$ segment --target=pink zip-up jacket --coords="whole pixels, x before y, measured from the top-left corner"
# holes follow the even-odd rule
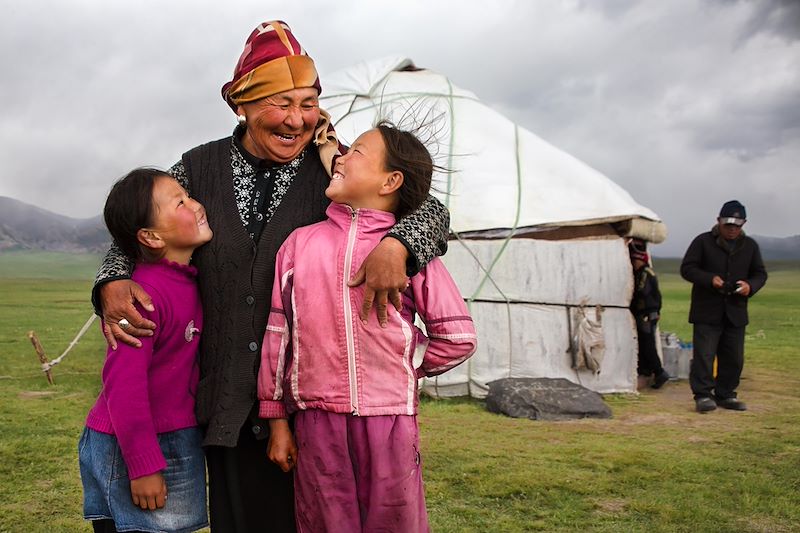
[[[276,272],[270,312],[261,352],[261,364],[258,378],[259,414],[262,418],[285,418],[288,413],[310,408],[362,416],[391,415],[416,415],[418,401],[417,378],[441,374],[465,361],[476,350],[476,334],[473,322],[457,287],[441,261],[437,257],[410,280],[410,286],[403,294],[403,311],[398,313],[390,304],[388,326],[381,328],[373,312],[365,325],[359,317],[364,291],[363,286],[349,288],[346,283],[395,222],[394,214],[368,209],[352,210],[349,206],[333,203],[328,208],[326,221],[297,229],[287,239],[277,254]],[[420,316],[427,330],[427,336],[414,325],[415,313]]]

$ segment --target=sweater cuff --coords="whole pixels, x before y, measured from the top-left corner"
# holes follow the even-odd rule
[[[395,239],[405,246],[408,252],[408,256],[406,264],[406,270],[407,276],[412,277],[417,274],[421,270],[418,259],[415,254],[414,250],[408,241],[402,236],[396,233],[388,232],[381,240],[390,237]]]
[[[96,282],[92,289],[91,296],[91,301],[96,315],[102,318],[103,314],[100,296],[100,289],[109,282],[123,280],[131,280],[130,276],[117,275],[119,276],[111,276]]]
[[[259,417],[264,419],[287,418],[288,416],[284,405],[282,401],[259,401]]]
[[[125,462],[128,470],[128,476],[131,480],[155,473],[165,469],[167,465],[166,461],[160,448],[156,448],[128,457],[124,457]]]

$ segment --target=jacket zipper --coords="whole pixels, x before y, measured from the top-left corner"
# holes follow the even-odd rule
[[[348,361],[348,369],[350,389],[350,397],[352,412],[353,416],[359,416],[358,407],[358,388],[356,376],[356,368],[352,311],[350,295],[350,288],[347,283],[351,271],[354,247],[357,227],[358,215],[357,211],[351,209],[351,220],[345,257],[344,271],[344,275],[342,279],[344,307],[345,327]]]

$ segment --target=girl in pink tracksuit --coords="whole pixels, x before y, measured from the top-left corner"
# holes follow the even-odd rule
[[[278,252],[271,310],[264,339],[258,381],[261,417],[270,419],[269,458],[287,471],[296,465],[295,486],[297,528],[299,532],[384,531],[410,532],[429,531],[421,472],[417,410],[417,379],[445,372],[466,360],[476,349],[475,328],[457,287],[438,257],[412,277],[402,296],[402,310],[390,308],[385,326],[374,317],[358,318],[364,297],[363,286],[349,287],[347,282],[399,217],[416,209],[428,193],[434,166],[426,147],[412,134],[383,123],[361,135],[346,154],[338,159],[326,195],[332,200],[325,221],[295,230]],[[414,326],[415,314],[424,321],[427,335]],[[295,412],[293,437],[286,417]]]

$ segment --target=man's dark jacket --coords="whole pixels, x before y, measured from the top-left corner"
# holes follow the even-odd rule
[[[747,302],[749,298],[736,294],[725,294],[726,291],[715,289],[712,285],[713,276],[719,276],[726,282],[734,283],[739,280],[745,280],[750,286],[750,297],[763,287],[767,279],[767,275],[757,243],[742,233],[730,249],[720,233],[717,225],[712,230],[696,237],[689,247],[683,259],[680,270],[682,277],[693,284],[689,322],[714,325],[722,325],[724,316],[733,325],[738,327],[748,325]]]

